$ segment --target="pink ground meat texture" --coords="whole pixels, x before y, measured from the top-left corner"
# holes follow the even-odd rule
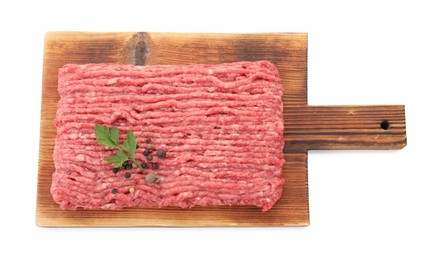
[[[284,180],[282,176],[283,158],[283,111],[281,82],[276,67],[268,61],[240,62],[214,65],[152,66],[140,66],[107,64],[65,65],[59,71],[58,89],[60,96],[55,122],[57,129],[54,153],[55,172],[52,177],[51,193],[55,202],[63,209],[74,210],[78,208],[117,210],[126,207],[161,207],[172,206],[186,208],[197,206],[242,205],[254,205],[265,211],[270,210],[282,194]],[[97,142],[94,129],[96,123],[110,127],[115,126],[120,130],[120,141],[124,140],[127,131],[132,130],[137,138],[139,146],[135,158],[142,163],[147,158],[142,154],[146,138],[151,138],[152,150],[165,149],[167,156],[162,159],[155,156],[152,162],[160,164],[158,170],[136,168],[116,173],[112,172],[113,164],[102,160],[113,154],[115,150],[101,145]],[[161,178],[159,183],[147,183],[145,176],[152,171]],[[131,178],[125,178],[124,172],[131,172]],[[118,193],[112,193],[112,189],[117,189]]]

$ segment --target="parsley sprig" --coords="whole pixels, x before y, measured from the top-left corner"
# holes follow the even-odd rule
[[[95,130],[97,141],[101,144],[112,148],[116,148],[117,150],[114,155],[104,159],[106,161],[115,163],[114,167],[117,168],[121,167],[126,161],[131,161],[139,167],[143,169],[139,163],[134,159],[136,150],[137,142],[136,138],[132,131],[129,130],[127,133],[126,138],[121,146],[119,144],[119,131],[114,125],[111,129],[104,125],[96,124],[95,126]]]

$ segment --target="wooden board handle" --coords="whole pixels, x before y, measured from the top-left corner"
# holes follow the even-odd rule
[[[405,122],[405,110],[403,105],[383,105],[381,106],[320,106],[288,107],[284,108],[284,115],[285,129],[284,134],[285,144],[284,151],[286,153],[304,150],[323,149],[338,150],[345,149],[349,150],[358,149],[401,149],[407,145]]]

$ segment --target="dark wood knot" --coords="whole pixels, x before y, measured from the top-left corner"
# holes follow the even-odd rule
[[[139,41],[136,45],[135,50],[135,54],[134,65],[140,66],[141,65],[145,65],[146,58],[147,46],[145,42],[143,41]]]
[[[128,57],[128,63],[130,63],[134,65],[141,66],[146,65],[147,61],[147,58],[149,54],[149,43],[150,39],[148,34],[143,32],[139,32],[139,33],[134,34],[128,42],[126,51],[127,53],[126,57]]]

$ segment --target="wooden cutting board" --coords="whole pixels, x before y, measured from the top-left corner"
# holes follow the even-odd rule
[[[37,197],[36,224],[40,226],[53,227],[84,226],[305,226],[309,224],[308,188],[307,173],[307,157],[309,149],[400,149],[406,145],[405,117],[404,106],[307,106],[307,33],[237,34],[119,33],[50,32],[45,34],[42,96],[41,127]],[[97,63],[101,62],[139,65],[213,63],[262,60],[272,61],[277,67],[283,82],[284,92],[283,96],[285,129],[284,133],[285,143],[284,151],[286,162],[283,171],[286,182],[282,197],[270,211],[263,213],[257,208],[251,206],[217,207],[196,207],[192,209],[167,208],[157,209],[130,208],[119,211],[91,210],[63,211],[54,203],[50,194],[51,176],[54,171],[52,155],[56,131],[53,122],[59,97],[57,93],[57,71],[66,63]]]

